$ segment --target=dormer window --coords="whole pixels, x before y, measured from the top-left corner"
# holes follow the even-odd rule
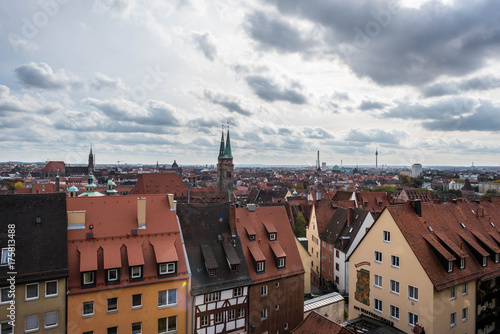
[[[216,276],[217,274],[217,270],[215,269],[209,269],[208,271],[208,275],[211,276]]]
[[[116,284],[120,282],[119,275],[119,270],[115,268],[116,269],[110,269],[106,270],[106,285]]]
[[[485,267],[487,266],[487,256],[483,256],[483,261],[482,266]]]
[[[453,261],[448,261],[448,273],[452,273],[453,271]]]
[[[130,275],[131,281],[137,281],[142,279],[142,267],[140,266],[134,266],[130,268]]]
[[[237,265],[231,265],[231,271],[234,272],[238,272],[239,266]]]
[[[86,272],[82,273],[82,288],[96,287],[95,286],[95,271],[88,271],[90,272]]]
[[[270,233],[269,236],[269,240],[273,241],[276,240],[276,233]]]
[[[460,258],[460,268],[461,270],[465,269],[465,265],[466,259],[464,258]]]
[[[168,263],[162,263],[158,265],[158,269],[159,275],[165,275],[172,274],[176,272],[176,264],[175,262],[172,262]]]
[[[277,263],[277,267],[280,268],[284,268],[285,266],[285,258],[279,258]]]
[[[255,241],[255,235],[250,235],[248,236],[250,241]]]
[[[256,265],[256,271],[259,272],[264,272],[265,268],[265,262],[263,261],[259,262],[257,262]]]
[[[500,261],[500,254],[498,253],[496,253],[495,256],[495,263],[499,263]]]

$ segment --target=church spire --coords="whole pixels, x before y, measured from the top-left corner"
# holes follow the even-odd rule
[[[229,128],[229,124],[228,122],[228,127],[226,139],[226,146],[224,152],[224,158],[231,159],[233,159],[231,148],[230,139]]]
[[[221,138],[220,149],[218,158],[221,159],[224,155],[225,147],[224,140],[223,125],[222,127],[222,134]]]

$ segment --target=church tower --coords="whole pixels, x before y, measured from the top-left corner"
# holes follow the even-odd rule
[[[229,192],[230,201],[232,201],[233,195],[233,173],[234,169],[233,158],[231,149],[229,128],[228,126],[226,141],[224,144],[224,133],[222,129],[222,134],[217,167],[217,184],[221,189]]]
[[[88,171],[89,173],[93,173],[94,171],[94,154],[92,152],[92,147],[91,145],[88,161]]]

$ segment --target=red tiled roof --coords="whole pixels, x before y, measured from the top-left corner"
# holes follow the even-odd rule
[[[130,194],[169,194],[167,193],[175,194],[176,197],[186,197],[188,188],[184,183],[181,178],[179,174],[175,172],[171,172],[167,173],[151,173],[141,174],[138,180],[130,192]]]
[[[104,268],[105,269],[120,268],[121,266],[120,246],[116,244],[110,244],[106,243],[101,246],[103,248]]]
[[[97,270],[97,245],[91,241],[87,241],[78,246],[77,248],[80,254],[80,262],[79,269],[80,267],[80,272],[84,272]]]
[[[65,170],[65,165],[64,161],[50,161],[49,160],[42,171],[44,173],[57,173],[58,169],[59,171],[59,173],[64,174]]]
[[[266,258],[260,249],[257,243],[250,243],[252,244],[248,245],[248,249],[249,249],[255,262],[265,261],[266,259]]]
[[[340,325],[321,315],[314,311],[311,311],[307,316],[296,328],[291,331],[291,333],[298,334],[308,334],[312,333],[319,334],[354,334],[354,332]]]
[[[133,266],[144,265],[144,256],[142,247],[142,243],[138,242],[129,242],[126,247],[127,249],[127,257],[129,266]]]
[[[149,242],[153,245],[156,261],[158,263],[177,262],[179,258],[175,248],[175,240],[176,240],[175,236],[159,239],[153,239]]]
[[[279,242],[275,241],[270,243],[271,248],[274,254],[277,258],[286,257],[286,254],[280,245]]]

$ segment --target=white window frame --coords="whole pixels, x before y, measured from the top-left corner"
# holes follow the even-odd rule
[[[11,297],[9,300],[9,293],[11,293],[10,288],[11,287],[5,287],[0,289],[0,305],[7,304],[9,304],[12,299]],[[6,298],[5,300],[3,299],[4,291],[6,292]],[[12,292],[14,292],[13,290]]]
[[[399,295],[400,293],[400,282],[395,280],[390,279],[390,292]],[[394,288],[396,289],[393,289]]]
[[[108,269],[107,272],[107,280],[111,282],[113,281],[117,281],[119,276],[118,273],[118,269]],[[110,278],[110,275],[113,271],[116,275],[115,278]]]
[[[412,327],[414,327],[419,320],[419,318],[418,314],[412,313],[413,312],[408,312],[408,325]]]
[[[383,242],[390,243],[390,231],[388,231],[384,230],[383,233]]]
[[[162,308],[176,306],[178,301],[177,300],[177,289],[168,289],[170,290],[166,290],[158,291],[158,308]],[[169,298],[170,300],[170,294],[174,294],[175,292],[175,302],[171,303],[170,304]],[[162,300],[164,297],[165,303],[160,304],[160,294],[162,294]]]
[[[26,316],[25,319],[25,333],[29,333],[34,332],[39,330],[39,316],[37,315],[32,315],[30,316]],[[35,318],[36,316],[36,320],[37,324],[36,328],[28,328],[27,324],[28,318]]]
[[[447,272],[450,273],[454,272],[453,271],[453,261],[448,261],[448,268]]]
[[[381,289],[383,288],[383,277],[380,275],[374,274],[374,286]]]
[[[213,292],[205,294],[204,299],[206,304],[207,303],[217,301],[219,300],[219,292]]]
[[[39,283],[37,282],[38,283],[34,283],[26,284],[25,287],[25,301],[30,301],[39,299],[40,292],[39,289]],[[36,297],[28,297],[28,286],[36,286]]]
[[[142,322],[136,322],[131,324],[131,333],[134,334],[142,334]],[[141,327],[137,330],[134,330],[133,326],[138,324]]]
[[[466,261],[466,259],[464,258],[460,258],[460,268],[461,270],[465,269]]]
[[[5,266],[9,265],[9,261],[12,257],[12,249],[9,249],[7,246],[6,248],[2,248],[1,253],[0,266]]]
[[[177,315],[172,315],[174,316],[169,316],[162,318],[161,318],[157,320],[164,319],[165,319],[165,324],[166,328],[165,331],[161,332],[162,334],[165,333],[176,333],[178,329],[177,326]],[[169,323],[172,318],[175,319],[175,328],[171,330],[169,330]],[[210,322],[209,316],[205,316],[208,318],[208,323]],[[207,324],[207,325],[205,327],[209,325]]]
[[[462,295],[464,296],[468,295],[468,283],[466,282],[467,283],[463,283],[462,288]]]
[[[399,307],[392,305],[390,305],[390,317],[398,321],[399,321],[400,317],[400,311]]]
[[[241,297],[243,294],[243,287],[238,287],[233,289],[233,296],[236,297]]]
[[[200,319],[200,326],[203,327],[207,327],[209,324],[209,317],[207,314],[206,316],[202,316]]]
[[[267,308],[263,308],[265,309],[261,309],[260,316],[261,316],[261,320],[266,320],[268,316]]]
[[[259,262],[257,262],[256,265],[256,271],[259,272],[264,272],[265,268],[265,262],[263,261]]]
[[[483,261],[482,266],[485,267],[487,266],[487,262],[488,258],[487,256],[483,256]]]
[[[242,318],[245,317],[245,309],[243,308],[239,308],[238,311],[238,318]]]
[[[142,276],[142,270],[141,266],[135,266],[131,267],[131,278],[135,279],[143,277]],[[138,269],[136,270],[138,270],[138,275],[134,274],[134,270]]]
[[[94,283],[95,279],[95,272],[93,271],[89,271],[87,272],[83,272],[82,275],[82,280],[84,285],[89,285]],[[86,275],[90,275],[89,276],[87,280]]]
[[[455,327],[457,325],[456,320],[456,312],[454,312],[450,314],[450,327]]]
[[[136,294],[132,295],[132,302],[131,300],[132,305],[132,309],[135,309],[142,308],[142,293],[140,294]],[[133,297],[137,295],[140,296],[140,304],[138,305],[134,305],[134,299]]]
[[[95,311],[94,302],[95,301],[89,301],[87,302],[83,302],[82,305],[82,317],[87,317],[94,316]],[[92,307],[92,312],[90,313],[85,313],[85,306],[87,305],[91,305]]]
[[[175,262],[169,262],[167,263],[161,263],[159,266],[159,274],[162,275],[175,273],[175,269],[176,265]]]
[[[50,281],[46,281],[45,284],[45,298],[55,297],[58,296],[58,281],[56,280],[52,280]],[[48,284],[51,283],[55,283],[56,291],[54,294],[47,294],[48,290]]]
[[[49,312],[45,313],[44,320],[44,327],[45,329],[54,328],[58,326],[58,312],[56,311],[52,312]],[[55,314],[56,318],[55,317],[55,322],[56,323],[47,325],[47,315],[52,315],[50,314]]]
[[[232,309],[233,310],[229,310],[228,313],[228,320],[231,321],[236,319],[236,310]]]
[[[375,251],[374,254],[374,262],[378,263],[382,263],[383,258],[382,256],[382,252],[378,251]],[[381,259],[378,259],[379,258]]]
[[[215,314],[214,319],[215,323],[221,323],[222,321],[222,312],[219,312]]]
[[[450,289],[450,300],[455,300],[457,297],[457,293],[456,293],[457,291],[456,286],[452,286]]]
[[[382,302],[383,301],[376,298],[374,298],[374,311],[377,312],[382,313],[383,306]]]
[[[495,253],[495,263],[499,263],[500,261],[500,253]]]
[[[262,286],[261,287],[261,297],[264,297],[268,295],[268,286],[266,285]]]
[[[419,302],[418,301],[419,299],[419,288],[409,285],[408,286],[408,299]]]
[[[107,313],[114,313],[118,312],[118,297],[111,297],[113,298],[108,298],[107,301]],[[112,299],[116,299],[116,308],[112,309],[110,309],[110,300],[114,300]]]
[[[466,307],[462,309],[462,322],[466,322],[468,319],[468,307]]]
[[[391,255],[391,267],[400,269],[400,260],[399,256],[393,255]]]
[[[269,236],[269,240],[272,241],[276,240],[276,233],[270,233]]]
[[[285,266],[285,258],[283,257],[281,258],[279,258],[278,261],[278,268],[284,268]]]

